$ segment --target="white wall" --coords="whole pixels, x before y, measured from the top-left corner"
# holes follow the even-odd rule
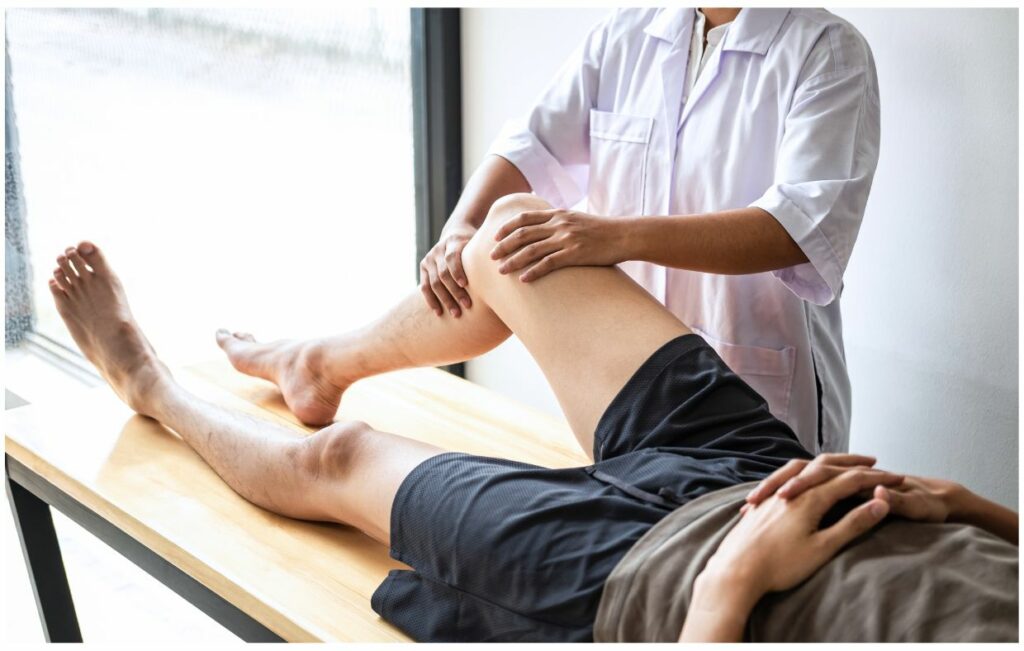
[[[1018,449],[1018,166],[1017,10],[837,10],[863,33],[874,51],[881,90],[882,139],[880,160],[860,237],[848,270],[843,301],[846,343],[854,396],[851,449],[877,455],[882,465],[907,472],[953,478],[1006,505],[1017,507]],[[567,55],[606,10],[519,10],[467,9],[463,11],[463,82],[465,162],[468,176],[505,120],[524,112]],[[515,340],[468,365],[469,378],[556,414],[558,407],[538,368]]]

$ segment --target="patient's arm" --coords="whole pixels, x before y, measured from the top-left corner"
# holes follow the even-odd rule
[[[875,497],[888,501],[892,513],[908,519],[929,522],[960,522],[979,527],[1014,544],[1018,544],[1018,515],[1013,511],[988,500],[953,481],[902,475],[902,481],[884,484],[875,490]],[[792,499],[808,489],[825,481],[842,470],[842,465],[869,460],[872,465],[875,459],[853,455],[820,455],[812,461],[794,460],[762,481],[747,497],[748,506],[756,505],[774,494],[783,499]]]
[[[947,521],[966,523],[981,528],[1014,544],[1019,544],[1019,517],[1017,513],[978,495],[961,485],[947,481],[913,477],[908,477],[901,490],[891,490],[885,498],[890,502],[893,513],[913,519],[919,508],[914,501],[941,500],[947,509]]]
[[[889,503],[876,497],[848,512],[839,522],[825,529],[817,529],[821,519],[830,508],[842,499],[880,486],[878,473],[860,468],[850,468],[792,499],[773,496],[745,510],[740,520],[724,539],[695,582],[692,600],[680,637],[681,642],[741,641],[746,622],[754,606],[766,593],[788,589],[805,580],[849,542],[878,524],[889,511]]]

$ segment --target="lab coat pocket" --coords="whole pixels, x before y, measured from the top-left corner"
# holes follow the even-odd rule
[[[795,366],[796,349],[791,346],[785,346],[779,349],[730,343],[711,336],[699,329],[691,327],[692,331],[700,336],[714,349],[730,368],[767,401],[771,413],[780,420],[785,421],[787,417]]]
[[[648,152],[654,119],[595,110],[590,110],[590,164],[589,211],[596,214],[620,216],[644,214]]]

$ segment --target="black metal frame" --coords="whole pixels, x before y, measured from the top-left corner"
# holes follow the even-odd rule
[[[462,149],[460,9],[417,9],[413,8],[411,12],[414,162],[416,201],[417,274],[419,263],[437,240],[445,223],[457,203],[463,185]],[[460,377],[464,377],[464,364],[456,364],[444,368]]]
[[[168,561],[9,455],[5,454],[6,486],[47,642],[81,642],[82,638],[50,510],[52,506],[104,542],[225,627],[247,642],[282,642],[281,637]]]

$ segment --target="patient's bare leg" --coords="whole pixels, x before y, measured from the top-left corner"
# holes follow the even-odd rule
[[[205,401],[179,386],[158,358],[132,316],[123,289],[98,248],[87,241],[61,255],[50,286],[58,310],[79,347],[126,403],[142,414],[156,419],[179,434],[236,492],[257,505],[291,517],[347,522],[388,545],[391,503],[399,485],[413,467],[442,451],[434,446],[373,430],[361,423],[337,423],[305,438],[284,427],[225,409]]]
[[[288,406],[301,421],[309,425],[320,425],[331,422],[338,408],[343,391],[356,380],[376,374],[410,367],[446,365],[470,359],[490,350],[510,336],[508,328],[486,307],[465,311],[459,319],[446,313],[441,318],[428,308],[421,294],[417,292],[409,295],[378,319],[357,330],[334,337],[300,341],[257,342],[250,334],[218,331],[217,340],[237,370],[269,380],[278,385]]]
[[[521,338],[548,378],[584,451],[591,453],[593,430],[611,399],[648,356],[669,339],[688,332],[682,323],[618,269],[607,267],[566,268],[530,284],[520,283],[515,275],[502,276],[488,254],[495,243],[493,236],[500,224],[523,211],[550,207],[534,195],[510,195],[495,203],[481,229],[462,253],[474,306],[458,318],[435,315],[418,292],[410,295],[382,317],[365,328],[335,338],[294,342],[257,343],[248,336],[219,332],[218,340],[237,369],[278,383],[292,411],[305,423],[324,423],[334,416],[343,390],[354,381],[370,375],[408,367],[446,364],[474,358],[499,344],[513,331]]]

